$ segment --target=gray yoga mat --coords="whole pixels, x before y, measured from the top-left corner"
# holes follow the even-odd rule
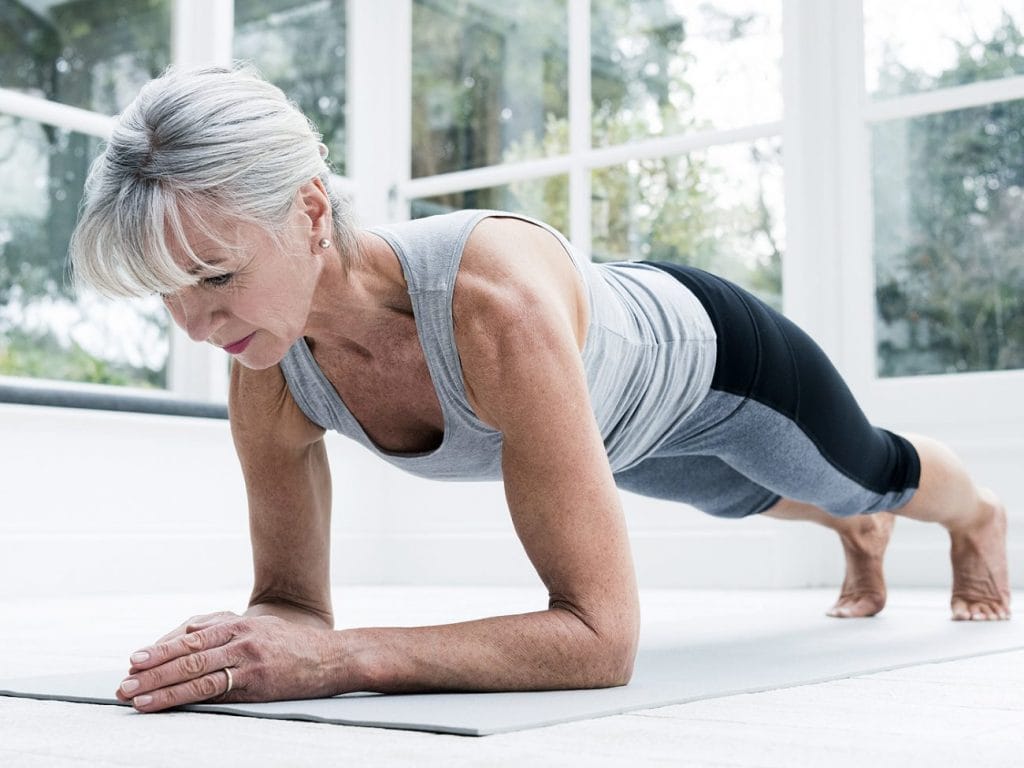
[[[826,681],[924,663],[942,661],[1024,648],[1024,627],[1017,621],[983,623],[951,622],[944,610],[905,609],[867,620],[837,620],[818,615],[788,617],[763,614],[714,616],[674,626],[658,625],[644,631],[632,681],[628,686],[609,689],[533,692],[390,695],[355,693],[332,698],[255,703],[190,705],[179,710],[481,736],[703,699]],[[127,670],[121,669],[0,680],[0,695],[124,706],[113,694]]]

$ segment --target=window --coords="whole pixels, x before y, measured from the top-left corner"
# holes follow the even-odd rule
[[[1017,2],[937,2],[896,3],[868,0],[864,3],[866,84],[875,108],[871,125],[877,367],[882,377],[1024,368],[1024,99],[1020,84],[1009,79],[1024,72],[1024,4]]]
[[[412,6],[411,179],[564,155],[568,149],[568,66],[566,1],[531,0],[510,4],[485,3],[472,0],[414,0]],[[412,201],[411,215],[422,216],[464,208],[487,208],[511,210],[547,220],[554,226],[568,227],[568,180],[564,174],[544,179],[524,179],[488,188],[472,188]]]
[[[91,294],[73,294],[65,257],[88,168],[110,126],[109,116],[123,110],[145,82],[159,75],[172,60],[172,16],[185,24],[212,12],[204,0],[75,0],[24,0],[0,4],[0,157],[0,173],[6,182],[0,192],[0,376],[7,376],[5,393],[32,379],[64,382],[68,392],[94,394],[103,407],[115,407],[108,390],[81,390],[71,382],[127,386],[219,401],[226,397],[227,358],[216,350],[199,349],[174,328],[164,307],[156,298],[108,301]],[[235,55],[252,61],[317,123],[329,148],[333,168],[343,173],[346,163],[346,4],[344,0],[253,0],[234,4]],[[190,35],[176,55],[182,63],[226,63],[223,52],[230,49],[233,26],[216,24]],[[135,394],[125,393],[125,401],[139,402]],[[166,404],[139,407],[166,409]]]
[[[657,259],[705,266],[737,280],[779,307],[781,303],[781,258],[784,247],[781,170],[781,4],[731,0],[696,5],[668,0],[593,0],[589,3],[526,3],[504,6],[468,0],[414,0],[412,22],[412,126],[411,189],[414,193],[434,176],[460,189],[443,195],[410,195],[413,217],[468,207],[508,209],[543,219],[562,230],[598,260]],[[479,187],[470,169],[500,169],[507,183]],[[586,67],[590,87],[583,93],[570,88],[573,67]]]
[[[594,146],[609,146],[629,140],[688,132],[718,130],[779,120],[782,116],[781,61],[782,44],[781,9],[779,3],[725,0],[703,3],[669,2],[665,0],[591,0],[591,24],[592,133]]]
[[[0,176],[6,181],[0,191],[0,375],[131,386],[151,389],[167,387],[168,320],[159,301],[110,302],[93,295],[74,296],[67,277],[66,252],[89,163],[99,150],[99,139],[94,136],[0,111]],[[24,94],[104,113],[120,111],[143,83],[160,72],[169,62],[169,3],[164,0],[133,0],[124,3],[84,2],[5,3],[0,8],[0,59],[4,87]]]
[[[0,171],[8,181],[0,195],[0,375],[122,384],[181,393],[224,389],[183,383],[197,369],[209,380],[225,360],[197,351],[170,326],[162,308],[145,302],[109,304],[69,293],[63,260],[85,172],[109,119],[172,60],[226,62],[230,55],[251,61],[313,119],[325,136],[339,189],[352,196],[365,225],[471,207],[512,210],[548,221],[596,260],[645,259],[683,262],[720,272],[780,308],[787,274],[787,298],[845,367],[888,381],[909,375],[1024,369],[1024,160],[1024,3],[1014,0],[885,2],[823,4],[790,0],[531,0],[504,4],[473,0],[257,0],[233,3],[234,13],[171,50],[172,19],[210,13],[204,0],[24,1],[0,4]],[[836,73],[783,73],[783,39],[823,70],[835,65]],[[784,128],[815,146],[783,146]],[[812,96],[782,103],[809,83]],[[863,44],[847,33],[864,20]],[[788,222],[794,254],[786,258]]]
[[[234,22],[234,57],[255,64],[263,76],[280,87],[319,128],[330,151],[329,158],[336,172],[345,174],[346,127],[345,123],[346,87],[346,17],[344,0],[248,0],[236,3]]]
[[[46,99],[104,114],[115,114],[131,101],[140,86],[162,71],[170,62],[171,0],[120,0],[115,3],[102,0],[32,0],[10,0],[0,5],[0,65],[3,86]]]
[[[499,186],[479,189],[471,189],[460,192],[428,198],[415,199],[411,203],[411,216],[416,218],[469,208],[503,210],[511,211],[543,220],[560,231],[568,232],[568,176],[561,175],[542,179],[526,179]]]
[[[593,255],[596,260],[646,260],[682,263],[715,272],[744,286],[781,310],[781,261],[784,248],[781,217],[782,203],[781,141],[773,138],[756,142],[721,145],[679,156],[629,161],[625,164],[596,170],[593,176]]]

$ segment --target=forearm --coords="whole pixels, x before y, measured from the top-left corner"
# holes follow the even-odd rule
[[[626,684],[631,676],[637,638],[622,632],[597,633],[567,608],[553,608],[546,611],[490,618],[454,624],[411,628],[362,628],[335,631],[328,673],[340,683],[338,693],[361,690],[389,693],[440,691],[498,691],[612,687]]]

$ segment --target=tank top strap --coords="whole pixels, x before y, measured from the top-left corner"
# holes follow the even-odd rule
[[[452,306],[455,281],[465,244],[474,226],[492,212],[481,210],[467,210],[448,215],[415,220],[385,227],[370,227],[369,231],[383,238],[391,247],[400,262],[407,284],[420,341],[437,396],[446,420],[446,430],[451,438],[453,418],[463,426],[483,432],[493,431],[477,419],[468,403],[461,364],[455,342]]]

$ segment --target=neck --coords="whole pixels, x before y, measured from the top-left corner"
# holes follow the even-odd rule
[[[327,259],[318,277],[306,325],[303,334],[313,345],[322,345],[329,349],[347,348],[372,349],[380,345],[383,328],[396,312],[412,313],[406,283],[398,259],[386,241],[364,230],[356,232],[358,255],[350,260],[346,270],[339,256]]]

